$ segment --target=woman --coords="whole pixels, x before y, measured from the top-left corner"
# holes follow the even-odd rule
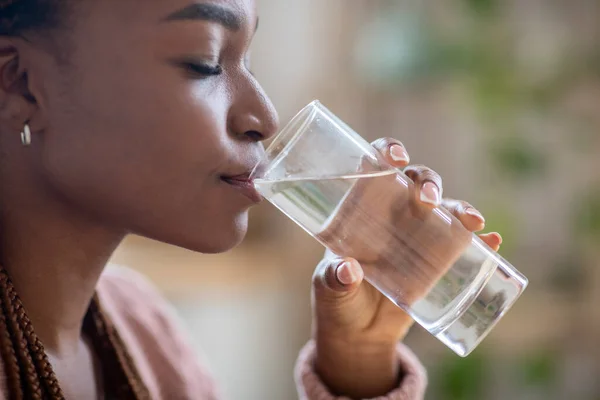
[[[238,189],[263,151],[261,142],[277,132],[276,112],[248,68],[248,49],[258,21],[253,0],[214,0],[198,3],[185,0],[120,1],[0,0],[0,321],[2,398],[87,399],[205,399],[217,397],[209,377],[191,354],[189,345],[174,323],[167,306],[149,285],[131,272],[104,270],[109,258],[126,234],[134,233],[199,252],[224,252],[239,243],[247,230],[247,211],[253,202]],[[422,368],[410,351],[399,343],[411,324],[411,319],[362,280],[363,273],[356,260],[329,258],[317,267],[314,282],[314,338],[301,353],[296,374],[301,398],[322,399],[340,397],[362,398],[415,399],[423,397],[425,379]],[[407,171],[421,189],[421,207],[439,206],[442,188],[440,177],[425,167],[409,167]],[[445,204],[471,231],[483,228],[483,217],[466,203],[447,200]],[[388,138],[374,144],[394,166],[406,167],[409,156],[401,144]],[[494,233],[482,237],[491,247],[498,248],[501,237]]]

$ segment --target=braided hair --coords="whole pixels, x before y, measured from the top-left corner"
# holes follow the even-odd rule
[[[64,396],[56,376],[45,352],[44,347],[37,335],[6,270],[0,267],[0,352],[7,380],[6,381],[10,399],[63,400]],[[96,354],[100,357],[106,397],[112,399],[149,399],[149,395],[124,344],[114,326],[103,312],[96,295],[90,305],[83,324],[83,333],[90,338]],[[62,27],[61,22],[66,16],[67,0],[0,0],[0,36],[20,37],[31,32],[51,31]]]
[[[6,271],[0,266],[0,348],[6,374],[10,399],[63,400],[64,396],[57,379],[40,340],[35,333],[32,325]],[[106,395],[112,399],[149,399],[149,394],[138,373],[117,331],[102,311],[97,296],[94,296],[84,320],[83,330],[91,339],[95,351],[100,357]]]

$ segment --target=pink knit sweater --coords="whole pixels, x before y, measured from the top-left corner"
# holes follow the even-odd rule
[[[189,340],[179,326],[172,309],[161,297],[155,288],[137,273],[128,269],[108,267],[98,285],[98,292],[101,304],[114,323],[127,347],[153,399],[160,400],[192,399],[197,400],[220,399],[218,391],[211,376],[195,356]],[[424,369],[414,355],[402,344],[398,348],[403,376],[400,385],[397,389],[377,400],[415,400],[423,398],[426,384],[426,375]],[[296,368],[296,380],[300,400],[345,400],[348,398],[332,396],[311,368],[314,351],[314,345],[310,343],[301,351]],[[0,399],[8,398],[3,378]],[[4,372],[0,367],[0,376],[4,378]]]

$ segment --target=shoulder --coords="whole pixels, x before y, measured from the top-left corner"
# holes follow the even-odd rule
[[[120,330],[127,330],[134,329],[134,333],[138,336],[145,336],[156,341],[167,342],[162,345],[168,345],[171,341],[172,335],[183,336],[182,324],[177,320],[175,308],[166,301],[157,288],[143,275],[131,269],[119,266],[109,265],[103,274],[98,284],[97,291],[103,309],[110,317]],[[170,343],[174,345],[178,343]]]
[[[163,319],[170,320],[175,314],[175,310],[163,297],[158,289],[145,277],[141,273],[125,267],[111,264],[105,270],[99,281],[97,288],[97,292],[101,300],[103,308],[111,314],[116,313],[120,315],[132,317],[144,320],[154,320],[157,322]],[[163,328],[170,328],[168,325]]]
[[[155,286],[141,274],[125,267],[111,265],[106,268],[99,282],[97,292],[103,309],[119,333],[150,391],[157,393],[156,398],[172,398],[182,396],[181,391],[203,393],[210,399],[214,392],[214,383],[207,370],[202,364],[172,305],[166,301]]]
[[[160,300],[161,296],[157,288],[142,274],[132,269],[122,266],[114,264],[109,264],[105,269],[98,284],[98,292],[107,292],[128,298],[133,299],[140,295],[153,298]]]

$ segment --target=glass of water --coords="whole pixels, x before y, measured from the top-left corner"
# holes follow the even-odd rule
[[[258,191],[279,209],[335,254],[357,259],[363,267],[366,280],[460,356],[466,356],[474,349],[512,305],[527,286],[528,280],[505,260],[469,231],[452,215],[442,208],[427,211],[417,202],[413,182],[399,170],[389,165],[373,147],[320,103],[315,100],[298,113],[274,140],[267,150],[265,160],[256,167],[251,177]]]

